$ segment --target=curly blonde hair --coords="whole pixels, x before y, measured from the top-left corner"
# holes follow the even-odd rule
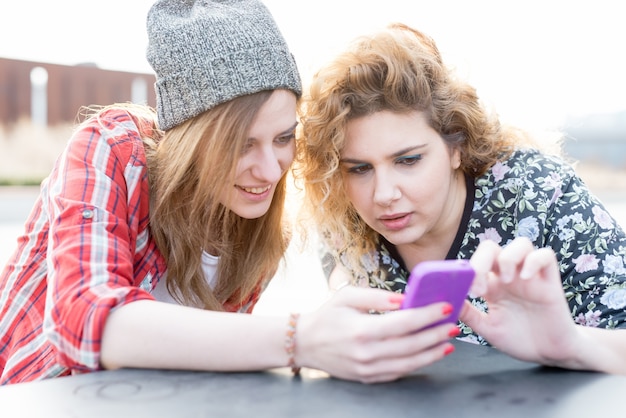
[[[521,143],[533,144],[530,136],[521,130],[503,126],[496,115],[489,112],[480,101],[474,88],[467,83],[457,79],[451,69],[447,68],[434,41],[425,34],[403,24],[396,23],[370,36],[359,37],[342,53],[315,74],[300,108],[303,140],[299,161],[298,172],[305,186],[305,213],[309,214],[336,258],[341,254],[344,263],[352,269],[355,278],[363,277],[362,261],[371,254],[379,235],[364,222],[346,197],[340,167],[340,156],[345,143],[345,131],[348,121],[382,111],[405,113],[419,111],[427,115],[430,126],[439,133],[449,147],[460,151],[462,172],[471,177],[479,177],[499,159],[507,156]]]

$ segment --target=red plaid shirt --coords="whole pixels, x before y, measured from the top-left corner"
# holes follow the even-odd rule
[[[50,175],[42,184],[40,195],[25,225],[25,233],[19,238],[17,249],[0,275],[0,384],[37,380],[79,372],[98,371],[103,328],[110,310],[136,300],[153,299],[150,293],[166,270],[164,260],[149,233],[149,189],[145,154],[140,132],[150,134],[155,121],[134,116],[123,110],[109,110],[97,121],[93,120],[74,134]],[[226,310],[250,312],[261,294],[260,285],[245,303],[237,306],[225,305]]]

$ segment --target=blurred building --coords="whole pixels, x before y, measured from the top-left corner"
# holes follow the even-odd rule
[[[92,64],[86,64],[71,66],[29,61],[0,58],[0,125],[9,125],[23,119],[30,120],[35,123],[51,126],[62,123],[74,123],[82,106],[97,105],[106,105],[121,102],[145,103],[155,107],[154,75],[101,69]]]

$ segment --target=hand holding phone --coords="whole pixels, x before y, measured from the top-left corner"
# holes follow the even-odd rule
[[[453,311],[447,318],[432,324],[427,328],[448,322],[456,324],[464,301],[468,295],[471,284],[475,276],[475,272],[467,260],[441,260],[437,261],[427,261],[417,264],[411,272],[405,291],[405,298],[400,309],[404,309],[426,306],[438,302],[447,302],[452,305]]]

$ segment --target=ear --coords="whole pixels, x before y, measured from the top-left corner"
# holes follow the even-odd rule
[[[455,147],[451,149],[451,151],[450,160],[452,169],[455,170],[459,168],[461,164],[460,150],[459,147]]]

